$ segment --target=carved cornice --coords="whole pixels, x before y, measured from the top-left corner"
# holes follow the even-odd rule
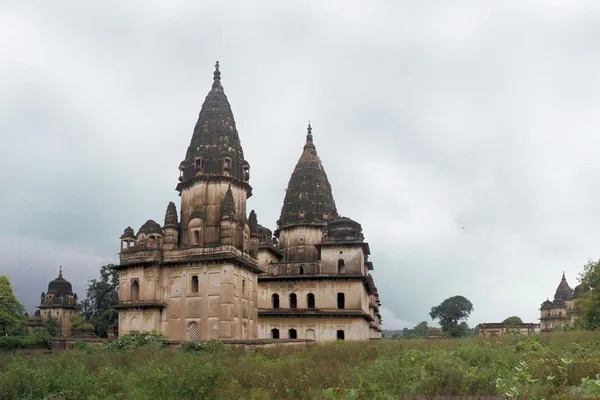
[[[148,308],[161,309],[166,307],[166,304],[162,302],[154,300],[140,300],[136,301],[120,301],[112,307],[115,309],[131,309],[135,308],[148,309]]]

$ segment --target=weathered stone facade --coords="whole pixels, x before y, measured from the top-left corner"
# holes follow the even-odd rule
[[[561,280],[556,290],[553,301],[547,300],[542,303],[540,310],[540,323],[542,332],[551,332],[566,326],[572,327],[577,319],[577,314],[575,310],[575,305],[580,298],[581,294],[586,291],[581,284],[572,289],[569,285],[563,272]]]
[[[179,166],[180,174],[178,188],[181,198],[179,219],[174,202],[168,204],[163,227],[150,219],[135,233],[131,227],[126,228],[121,238],[119,302],[119,333],[155,329],[161,330],[173,340],[240,339],[272,338],[313,339],[320,341],[340,339],[368,340],[382,337],[378,294],[370,274],[369,247],[364,241],[360,224],[338,215],[330,185],[315,148],[310,125],[305,146],[290,181],[275,234],[259,224],[254,210],[246,218],[246,201],[252,195],[248,162],[245,158],[231,109],[221,83],[221,74],[217,63],[213,83],[200,112],[185,159]],[[279,306],[274,307],[273,298],[280,298]]]

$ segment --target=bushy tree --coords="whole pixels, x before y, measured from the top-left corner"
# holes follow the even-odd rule
[[[512,325],[518,325],[523,323],[522,319],[520,317],[516,316],[512,316],[507,318],[501,323],[505,324]]]
[[[0,336],[4,336],[22,332],[24,328],[25,318],[25,307],[19,302],[14,294],[9,278],[4,275],[0,275]]]
[[[118,271],[115,270],[113,264],[109,264],[101,267],[99,280],[95,279],[89,281],[87,289],[87,297],[80,305],[80,311],[82,316],[90,323],[94,326],[94,333],[100,337],[107,337],[108,331],[111,326],[117,322],[118,318],[118,312],[112,308],[118,303]]]
[[[60,333],[60,325],[59,321],[55,318],[49,315],[44,318],[42,322],[43,324],[43,328],[50,336],[51,337],[55,337],[59,335]]]
[[[454,337],[461,336],[465,336],[468,330],[468,326],[465,321],[459,325],[459,321],[467,319],[474,308],[472,303],[463,296],[457,295],[444,300],[441,304],[432,308],[429,314],[433,320],[438,319],[443,332],[447,335]]]
[[[581,285],[582,289],[580,293],[581,298],[576,302],[575,309],[578,317],[575,323],[577,328],[589,330],[594,330],[600,327],[600,289],[600,265],[600,261],[595,261],[589,260],[581,274]]]

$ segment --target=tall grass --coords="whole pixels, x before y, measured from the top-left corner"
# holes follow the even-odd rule
[[[38,355],[0,354],[0,399],[45,399],[51,397],[62,399],[331,399],[386,399],[415,395],[447,396],[474,395],[526,399],[543,399],[600,398],[600,338],[598,333],[559,333],[550,336],[529,338],[509,338],[502,340],[467,339],[463,340],[389,340],[365,343],[341,342],[318,346],[290,354],[286,349],[270,348],[253,352],[224,351],[217,345],[214,351],[175,351],[154,346],[132,350],[104,351],[87,348],[63,353]]]

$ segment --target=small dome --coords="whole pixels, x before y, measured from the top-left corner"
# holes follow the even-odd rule
[[[61,269],[58,277],[54,280],[49,283],[47,293],[50,294],[54,294],[55,297],[63,297],[73,295],[71,283],[63,278],[62,271]]]
[[[325,229],[327,236],[327,240],[342,241],[354,241],[358,240],[362,241],[364,238],[362,234],[362,229],[361,225],[357,222],[349,218],[341,217],[329,222],[328,223]]]
[[[126,228],[125,229],[123,235],[122,234],[121,239],[132,238],[130,239],[135,239],[136,237],[133,229],[129,226]]]
[[[138,232],[138,235],[142,233],[147,235],[156,234],[163,235],[163,231],[160,225],[156,222],[152,220],[148,220],[141,226]]]

